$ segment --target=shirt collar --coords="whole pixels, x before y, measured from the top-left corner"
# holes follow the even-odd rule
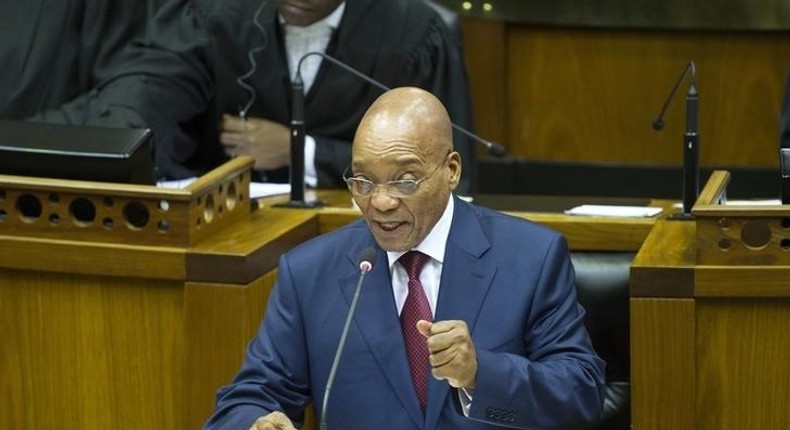
[[[454,200],[451,193],[446,206],[444,212],[423,241],[411,250],[419,251],[429,256],[440,263],[443,263],[447,241],[448,239],[454,211]],[[405,252],[387,252],[389,265],[390,269]]]

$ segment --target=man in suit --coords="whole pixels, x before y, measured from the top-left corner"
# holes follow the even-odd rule
[[[330,368],[359,275],[358,258],[367,246],[375,249],[375,263],[364,283],[328,404],[326,418],[329,429],[431,429],[562,428],[598,418],[604,398],[603,363],[595,354],[582,321],[584,313],[576,301],[573,270],[564,238],[552,231],[527,221],[465,203],[453,195],[461,174],[461,158],[452,148],[450,118],[438,99],[417,88],[400,88],[385,93],[368,109],[355,136],[347,183],[364,219],[304,244],[281,257],[277,284],[272,294],[259,334],[250,344],[244,364],[233,382],[218,393],[216,410],[205,429],[290,429],[302,420],[307,403],[322,404]]]
[[[158,15],[149,40],[136,45],[132,51],[134,59],[101,90],[114,97],[125,94],[116,106],[127,107],[143,116],[154,132],[157,165],[161,176],[173,178],[196,175],[220,164],[229,155],[251,155],[256,161],[256,169],[272,182],[288,182],[290,158],[291,83],[302,55],[312,51],[328,53],[387,86],[417,86],[431,91],[447,105],[453,120],[465,128],[471,128],[472,121],[466,73],[459,44],[437,12],[422,0],[181,0],[168,3]],[[305,84],[306,183],[320,187],[344,187],[342,172],[350,160],[351,140],[362,114],[382,90],[317,56],[307,57],[300,70]],[[467,195],[472,189],[476,143],[458,133],[455,148],[464,155],[466,165],[462,188]]]

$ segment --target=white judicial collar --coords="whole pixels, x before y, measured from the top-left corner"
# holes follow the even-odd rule
[[[284,38],[291,80],[295,77],[299,61],[307,52],[325,52],[333,33],[338,27],[342,19],[345,8],[345,2],[342,2],[332,13],[323,19],[312,24],[304,27],[285,24],[284,19],[280,14],[279,20],[284,26]],[[300,71],[304,85],[304,92],[307,93],[312,86],[322,62],[322,58],[318,56],[310,56],[303,61]]]

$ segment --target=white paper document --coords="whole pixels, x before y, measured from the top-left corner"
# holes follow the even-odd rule
[[[249,198],[254,199],[275,195],[290,194],[290,184],[272,183],[268,183],[250,182]],[[196,180],[196,177],[179,180],[158,182],[157,186],[165,188],[172,188],[183,189]]]
[[[599,205],[583,204],[565,211],[566,214],[573,215],[595,216],[618,217],[651,217],[660,214],[663,209],[658,207],[636,206],[606,205]]]
[[[777,199],[762,199],[758,200],[727,200],[725,204],[735,206],[773,206],[782,204],[781,200]]]

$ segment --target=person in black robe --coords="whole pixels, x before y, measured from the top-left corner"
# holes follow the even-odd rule
[[[130,116],[119,118],[109,115],[110,109],[95,109],[95,117],[83,108],[91,97],[91,92],[101,81],[109,78],[117,65],[123,62],[123,49],[132,39],[144,35],[147,17],[161,0],[61,0],[54,1],[33,0],[3,0],[0,5],[0,82],[0,118],[16,120],[28,119],[47,122],[88,124],[111,124],[118,119],[114,125],[129,125]],[[98,115],[100,110],[106,115]]]
[[[220,140],[221,126],[228,132],[229,119],[243,111],[249,120],[264,119],[286,131],[290,120],[290,77],[283,39],[283,23],[277,10],[283,1],[225,0],[194,0],[169,3],[160,11],[150,37],[132,48],[133,60],[124,65],[123,71],[103,85],[99,99],[112,99],[119,109],[128,109],[139,113],[154,132],[157,168],[161,177],[178,178],[199,174],[220,164],[228,158]],[[341,21],[331,37],[326,52],[389,87],[416,86],[432,91],[447,106],[453,122],[470,130],[472,120],[467,81],[460,45],[436,11],[421,0],[346,0]],[[351,141],[357,125],[365,111],[382,90],[324,60],[305,99],[306,133],[315,139],[315,165],[319,187],[344,187],[342,173],[350,161]],[[464,177],[460,189],[461,194],[471,193],[475,169],[475,142],[456,132],[454,144],[462,156]],[[265,171],[268,180],[286,182],[288,158],[280,160],[283,168]],[[339,2],[335,0],[315,0],[309,3]],[[253,70],[250,58],[257,64]]]
[[[780,149],[785,148],[790,149],[790,73],[788,73],[785,86],[781,108],[780,121],[780,128],[779,145]]]

